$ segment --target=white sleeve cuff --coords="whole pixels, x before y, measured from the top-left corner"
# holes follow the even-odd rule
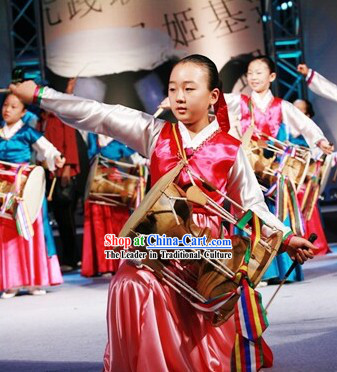
[[[55,171],[56,168],[55,163],[55,159],[56,157],[61,155],[61,154],[46,138],[42,136],[32,145],[33,149],[37,152],[37,160],[41,161],[45,160],[47,164],[48,169],[51,171]]]

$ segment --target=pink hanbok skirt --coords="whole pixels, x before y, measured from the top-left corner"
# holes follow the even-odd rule
[[[42,218],[41,212],[33,225],[34,233],[34,237],[28,241],[19,236],[16,227],[15,221],[3,218],[0,218],[0,291],[4,291],[27,286],[51,286],[63,283],[63,281],[57,256],[55,255],[48,257],[45,242]]]
[[[235,337],[235,328],[233,316],[220,327],[214,327],[184,299],[173,290],[159,282],[153,274],[145,270],[138,269],[127,262],[123,262],[115,276],[110,283],[107,310],[108,340],[104,357],[104,371],[123,372],[129,371],[136,372],[153,372],[218,371],[229,372],[231,356]],[[207,226],[211,228],[214,237],[219,237],[219,228],[218,219],[201,215],[194,215],[194,221],[201,227]]]

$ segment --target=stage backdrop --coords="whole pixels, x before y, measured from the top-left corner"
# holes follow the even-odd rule
[[[318,3],[316,0],[301,0],[301,4],[303,28],[305,55],[305,60],[308,66],[316,70],[331,81],[337,84],[337,71],[336,67],[337,45],[335,40],[337,32],[337,9],[335,0],[324,0]],[[315,113],[314,120],[321,128],[329,140],[333,142],[336,149],[337,145],[337,103],[321,97],[309,91],[309,99],[313,105]],[[336,203],[337,197],[337,183],[331,181],[335,172],[336,167],[332,173],[325,192],[325,201]],[[334,221],[337,219],[334,215]]]
[[[0,44],[1,52],[0,75],[0,88],[7,87],[11,80],[11,54],[9,32],[9,24],[7,14],[7,4],[5,0],[0,0]],[[0,104],[2,104],[2,101],[5,96],[0,94]]]
[[[337,84],[337,71],[336,67],[337,45],[335,40],[337,32],[337,9],[335,0],[324,0],[318,5],[316,0],[302,0],[301,4],[303,27],[303,31],[305,46],[305,59],[308,66],[316,70],[331,81]],[[337,147],[337,103],[329,101],[310,92],[309,99],[313,104],[316,114],[314,119],[321,127],[326,134],[334,143]]]
[[[259,0],[95,0],[86,1],[64,0],[43,0],[43,11],[47,61],[47,65],[53,73],[63,77],[86,77],[118,74],[128,71],[134,72],[148,70],[153,70],[171,60],[192,53],[204,54],[214,60],[220,70],[224,69],[222,76],[225,81],[226,90],[230,92],[235,84],[236,91],[242,91],[246,86],[241,67],[247,54],[258,54],[264,52],[262,28],[260,17]],[[137,87],[140,93],[142,87]],[[154,77],[151,81],[155,84]]]

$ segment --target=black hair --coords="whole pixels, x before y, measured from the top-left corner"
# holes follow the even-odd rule
[[[9,93],[5,93],[3,98],[1,108],[7,98],[8,97],[12,95],[17,97],[22,104],[23,104],[24,108],[24,109],[28,109],[27,108],[28,105],[24,103],[21,99],[12,92],[7,92]]]
[[[305,99],[298,99],[298,100],[303,101],[305,102],[306,106],[306,115],[310,118],[314,117],[315,114],[312,103],[309,100]],[[295,103],[297,100],[294,101]]]
[[[306,103],[307,110],[307,114],[308,114],[311,119],[315,114],[312,103],[309,100],[305,99],[304,98],[304,102]]]
[[[217,68],[214,62],[207,57],[202,55],[197,54],[193,54],[186,57],[178,61],[175,65],[175,66],[179,64],[186,63],[194,63],[206,69],[209,77],[208,86],[209,90],[211,91],[216,88],[220,89],[220,92],[222,87],[222,83],[219,77],[218,69]]]
[[[265,55],[261,55],[253,58],[249,63],[249,64],[255,61],[261,61],[265,63],[269,69],[271,74],[276,72],[276,67],[274,62],[269,56]]]

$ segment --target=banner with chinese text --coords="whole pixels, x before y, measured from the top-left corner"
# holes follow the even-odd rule
[[[52,76],[48,76],[49,84],[60,90],[64,89],[64,78],[78,77],[75,88],[76,95],[110,103],[118,103],[154,114],[158,105],[167,94],[167,83],[170,71],[175,61],[186,55],[196,53],[206,55],[215,62],[219,70],[224,92],[249,92],[246,82],[245,74],[248,62],[254,55],[263,53],[264,45],[259,0],[43,0],[42,5],[46,47],[47,66],[53,72]]]

